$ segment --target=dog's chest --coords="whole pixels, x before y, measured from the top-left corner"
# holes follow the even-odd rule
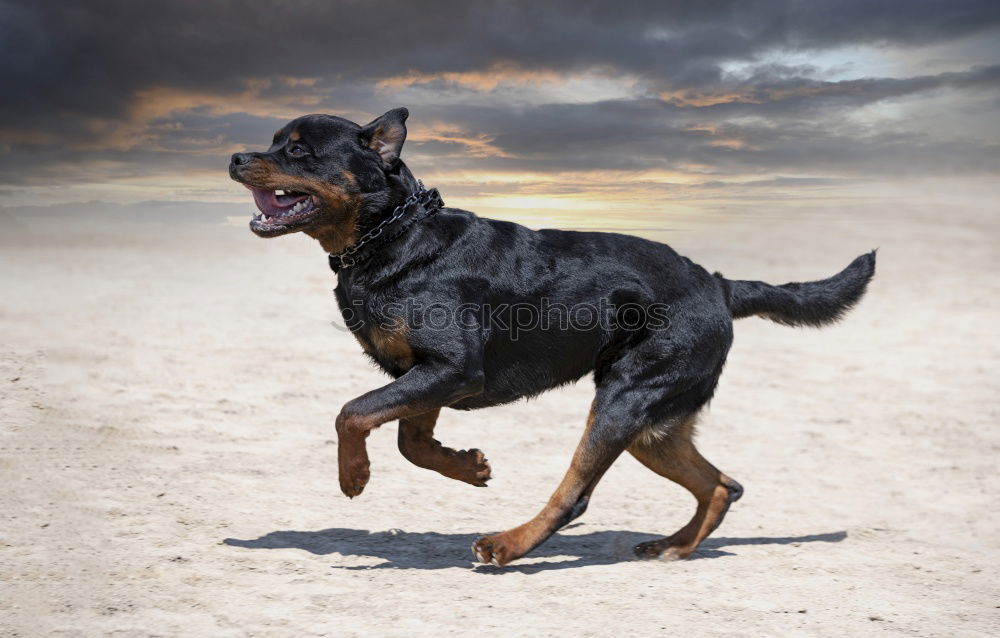
[[[382,300],[376,300],[369,296],[349,295],[339,285],[336,291],[338,303],[346,324],[363,349],[378,365],[391,374],[398,376],[410,369],[415,364],[415,355],[409,342],[407,325],[402,317],[390,316],[383,310],[391,305]]]
[[[414,365],[415,359],[413,351],[408,341],[405,324],[399,323],[391,326],[367,325],[353,332],[365,352],[389,373],[397,376],[407,371]]]

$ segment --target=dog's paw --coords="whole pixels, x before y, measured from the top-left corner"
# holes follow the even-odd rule
[[[366,463],[362,465],[350,466],[340,472],[339,481],[342,492],[351,499],[361,494],[365,488],[370,478],[370,472],[368,464]]]
[[[667,561],[682,560],[688,558],[693,552],[694,548],[677,545],[671,545],[671,538],[664,538],[657,540],[644,542],[635,546],[633,550],[634,554],[639,558],[645,560],[657,560]]]
[[[463,468],[457,479],[479,487],[486,487],[488,482],[492,477],[492,472],[491,467],[483,452],[478,449],[469,449],[471,450],[459,452],[459,456],[462,460]]]
[[[491,536],[485,536],[477,540],[472,546],[473,554],[479,562],[501,567],[520,557],[523,553],[514,547],[504,533]]]
[[[488,564],[492,564],[498,567],[502,566],[499,555],[499,548],[494,545],[493,537],[482,537],[472,544],[472,551],[476,559],[481,563]]]

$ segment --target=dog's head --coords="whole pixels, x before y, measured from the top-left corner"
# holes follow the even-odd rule
[[[397,168],[399,154],[406,135],[405,122],[409,111],[397,107],[364,126],[339,117],[327,115],[308,115],[293,120],[275,133],[270,148],[264,152],[237,153],[232,156],[229,170],[231,178],[245,185],[252,193],[259,212],[250,221],[250,230],[262,237],[272,237],[302,230],[319,239],[329,251],[351,243],[364,207],[384,205],[389,199],[389,176]]]

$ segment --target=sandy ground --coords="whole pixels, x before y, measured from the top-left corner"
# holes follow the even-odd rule
[[[752,214],[715,219],[657,235],[700,263],[734,277],[780,282],[831,275],[863,251],[879,245],[879,274],[865,302],[844,324],[822,331],[793,330],[755,319],[743,320],[716,399],[701,428],[700,448],[715,464],[742,482],[747,492],[694,560],[678,563],[632,561],[627,549],[636,542],[675,531],[694,511],[690,496],[624,456],[605,477],[585,518],[505,570],[473,564],[469,546],[476,536],[523,522],[543,504],[562,476],[583,425],[592,390],[589,379],[531,402],[471,413],[445,412],[437,434],[448,445],[486,450],[496,474],[488,489],[472,488],[410,465],[395,451],[395,424],[386,425],[369,439],[374,477],[362,497],[350,501],[337,490],[334,418],[344,401],[385,381],[363,358],[351,336],[330,326],[337,315],[323,255],[304,237],[263,242],[239,227],[193,222],[106,227],[97,220],[5,220],[2,250],[0,325],[0,635],[226,636],[653,635],[682,631],[690,635],[996,635],[1000,630],[1000,521],[996,467],[1000,445],[996,320],[1000,301],[997,215],[927,208],[833,211],[791,219]]]

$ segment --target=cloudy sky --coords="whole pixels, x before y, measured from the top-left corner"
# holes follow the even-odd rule
[[[543,225],[603,226],[653,222],[657,215],[706,212],[755,202],[793,212],[817,201],[872,201],[933,184],[956,192],[990,188],[1000,174],[1000,6],[995,0],[891,0],[526,2],[225,2],[0,1],[0,187],[6,207],[157,202],[199,203],[224,212],[247,204],[245,191],[227,179],[229,153],[266,146],[278,126],[303,113],[334,113],[362,123],[397,105],[410,108],[409,137],[402,156],[424,183],[439,187],[448,203]]]

